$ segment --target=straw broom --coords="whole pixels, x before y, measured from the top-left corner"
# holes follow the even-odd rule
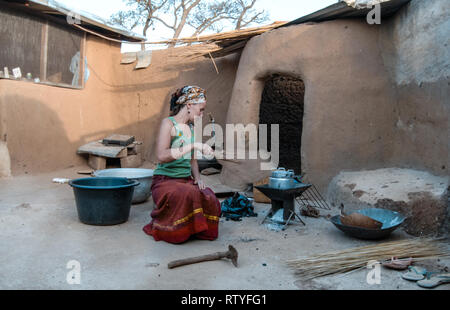
[[[412,258],[416,261],[444,257],[450,257],[448,244],[439,241],[443,239],[418,238],[414,239],[410,239],[354,248],[305,257],[301,257],[294,260],[287,261],[288,266],[294,269],[296,274],[300,276],[305,280],[309,280],[315,278],[330,275],[344,273],[357,269],[366,267],[368,262],[372,260],[381,262],[395,257],[400,258]]]

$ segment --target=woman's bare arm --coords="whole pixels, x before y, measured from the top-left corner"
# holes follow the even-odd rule
[[[201,173],[200,175],[198,163],[196,159],[191,159],[191,171],[195,181],[194,183],[198,185],[201,190],[205,189],[205,187],[206,187],[201,178]]]
[[[179,148],[170,148],[171,140],[172,139],[171,132],[173,125],[171,121],[167,118],[162,121],[158,136],[156,148],[156,152],[157,158],[160,163],[164,163],[173,161],[180,158],[194,149],[194,144],[189,144],[185,145]]]
[[[171,132],[173,125],[171,121],[167,118],[162,121],[157,141],[156,152],[157,158],[160,163],[164,163],[173,161],[180,158],[195,149],[201,152],[206,155],[210,155],[213,154],[213,151],[209,145],[201,143],[197,143],[187,144],[182,147],[178,148],[170,148],[171,140],[172,139]]]
[[[192,176],[193,176],[195,180],[200,179],[200,175],[198,163],[196,159],[191,159],[191,166]]]

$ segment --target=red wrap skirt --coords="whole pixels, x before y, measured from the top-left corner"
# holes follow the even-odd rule
[[[218,237],[218,225],[221,209],[220,203],[214,193],[209,187],[201,191],[191,177],[187,178],[173,178],[156,174],[153,178],[151,187],[153,200],[154,200],[156,207],[151,213],[152,221],[143,228],[144,232],[152,236],[157,241],[162,240],[172,243],[181,243],[186,241],[192,236],[200,239],[213,240]]]

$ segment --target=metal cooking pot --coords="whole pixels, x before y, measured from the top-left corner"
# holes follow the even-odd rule
[[[295,175],[294,170],[292,169],[288,169],[286,173],[287,173],[287,177],[289,177],[293,178]]]
[[[295,187],[294,172],[292,169],[287,170],[281,167],[274,171],[273,170],[271,177],[269,177],[269,187],[280,189],[286,189],[290,188]]]
[[[284,167],[283,169],[282,167],[272,172],[271,177],[276,178],[283,178],[287,177],[287,172]]]
[[[291,188],[295,186],[295,182],[293,178],[277,178],[269,177],[269,187],[280,189],[287,189]]]

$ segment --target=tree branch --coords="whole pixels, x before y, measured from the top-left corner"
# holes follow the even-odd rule
[[[160,22],[165,26],[171,29],[176,30],[175,26],[168,25],[165,21],[160,18],[156,16],[153,16],[153,20],[154,19]]]
[[[259,15],[263,14],[263,12],[260,12],[258,13],[251,18],[248,22],[244,22],[244,24],[240,27],[243,28],[250,24],[257,19]]]
[[[193,35],[193,36],[197,36],[198,35],[220,20],[226,19],[226,17],[224,16],[220,16],[220,17],[213,20],[209,20],[211,21],[205,25],[202,26],[197,28]]]

